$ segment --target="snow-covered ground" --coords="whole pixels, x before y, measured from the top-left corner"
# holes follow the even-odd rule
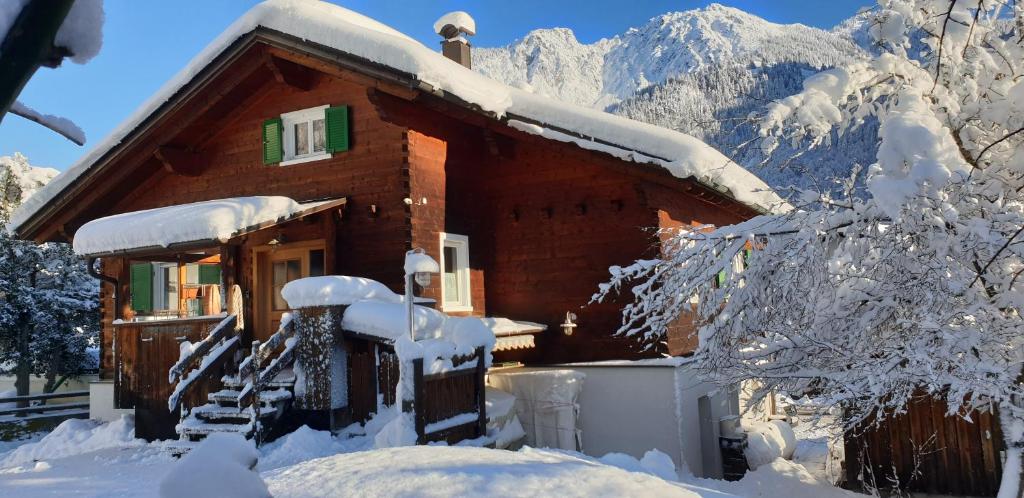
[[[640,460],[617,453],[597,459],[572,452],[527,448],[517,452],[471,447],[426,446],[375,449],[371,436],[333,437],[329,433],[303,428],[260,449],[257,470],[275,497],[364,496],[607,496],[750,497],[825,498],[857,495],[826,485],[800,464],[779,459],[750,473],[741,481],[732,483],[677,474],[667,456],[653,451]],[[163,479],[183,462],[170,457],[159,443],[148,444],[130,438],[130,420],[104,424],[73,419],[42,438],[34,437],[0,454],[0,496],[37,497],[64,496],[117,497],[156,497]]]

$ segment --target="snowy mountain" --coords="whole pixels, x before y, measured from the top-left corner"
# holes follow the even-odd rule
[[[0,156],[0,200],[3,204],[0,209],[6,211],[8,207],[18,205],[59,174],[57,170],[52,168],[32,166],[24,155],[16,152],[13,156]]]
[[[830,147],[788,161],[787,150],[781,150],[767,163],[756,146],[756,130],[745,118],[762,109],[765,103],[799,92],[806,77],[820,70],[867,57],[869,14],[862,12],[829,31],[796,24],[778,25],[734,8],[713,4],[701,9],[663,14],[618,36],[582,45],[570,30],[562,28],[534,30],[506,47],[473,49],[473,68],[493,78],[538,93],[688,133],[711,144],[755,172],[775,187],[816,185],[817,179],[836,174],[846,176],[855,162],[864,165],[874,162],[874,122],[834,140]]]

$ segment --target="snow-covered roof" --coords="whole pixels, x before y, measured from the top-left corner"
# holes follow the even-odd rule
[[[66,189],[191,81],[199,72],[238,39],[259,27],[284,33],[405,73],[439,93],[452,96],[500,119],[520,121],[535,126],[527,130],[557,140],[551,133],[562,134],[581,146],[591,143],[605,152],[620,151],[615,155],[628,155],[637,161],[660,165],[679,178],[693,178],[749,206],[764,210],[789,208],[764,182],[711,147],[688,135],[595,110],[560,102],[508,86],[462,66],[396,30],[374,20],[336,5],[323,2],[295,0],[269,0],[255,6],[237,20],[120,125],[78,161],[22,205],[12,216],[10,227],[15,230]]]
[[[88,222],[79,229],[74,237],[73,248],[78,255],[87,256],[146,249],[164,248],[198,242],[215,241],[223,242],[251,230],[309,212],[330,201],[299,203],[287,197],[277,196],[256,196],[214,200],[164,207],[109,216]]]

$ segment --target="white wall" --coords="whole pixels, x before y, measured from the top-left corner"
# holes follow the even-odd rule
[[[89,414],[91,419],[108,422],[118,419],[122,414],[133,415],[135,410],[127,409],[114,409],[114,384],[112,380],[108,381],[97,381],[89,384],[90,398]]]
[[[694,475],[712,477],[721,475],[720,452],[714,451],[709,458],[702,453],[698,401],[701,396],[710,395],[713,421],[710,437],[717,449],[718,419],[734,412],[728,401],[730,394],[717,390],[714,386],[696,381],[694,375],[683,361],[674,362],[613,362],[560,365],[549,368],[574,370],[586,374],[579,400],[583,450],[588,455],[599,457],[611,452],[621,452],[640,458],[649,449],[657,449],[672,457],[678,468],[687,467]],[[530,367],[522,370],[542,370],[548,367]]]

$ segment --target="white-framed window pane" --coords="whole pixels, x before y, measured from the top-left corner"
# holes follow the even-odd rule
[[[458,274],[458,254],[457,248],[450,246],[443,247],[444,254],[443,258],[444,262],[443,276],[444,280],[444,294],[443,298],[445,303],[461,303],[461,297]]]
[[[308,122],[303,122],[294,124],[295,146],[295,155],[298,156],[309,154],[309,131]]]
[[[312,121],[312,138],[313,152],[321,152],[325,151],[325,123],[324,119],[317,119]]]

